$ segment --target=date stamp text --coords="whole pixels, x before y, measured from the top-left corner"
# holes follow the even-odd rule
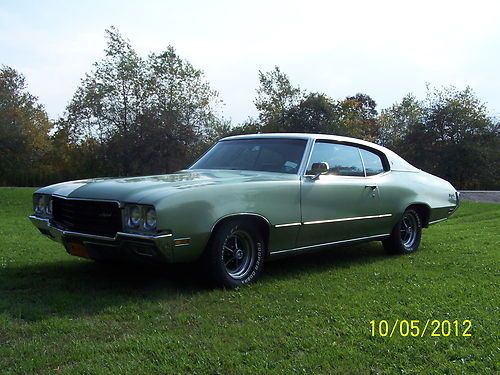
[[[381,320],[370,320],[371,336],[373,337],[377,336],[384,337],[392,337],[396,335],[403,337],[422,337],[426,336],[435,337],[448,337],[452,336],[461,337],[472,337],[472,321],[467,319],[463,320],[439,320],[435,319],[419,320],[396,319],[395,321]]]

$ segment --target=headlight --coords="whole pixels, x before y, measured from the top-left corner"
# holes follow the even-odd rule
[[[51,195],[41,194],[35,194],[33,198],[33,209],[35,213],[37,216],[46,217],[51,217],[52,215],[52,200],[50,196]]]
[[[153,206],[139,205],[127,205],[124,211],[125,215],[124,223],[126,224],[126,228],[134,232],[141,231],[147,231],[145,232],[155,231],[157,228],[157,223],[156,212]]]
[[[45,209],[45,211],[47,215],[52,216],[53,200],[51,199],[49,199],[48,203]]]
[[[148,210],[147,208],[145,223],[145,228],[149,230],[153,230],[156,229],[156,224],[157,222],[156,217],[156,213],[154,208],[149,208]]]
[[[33,199],[33,209],[36,214],[40,214],[44,211],[43,204],[43,196],[39,195],[35,195]]]
[[[129,210],[130,213],[128,223],[129,227],[133,228],[137,228],[140,226],[141,222],[142,215],[141,214],[141,210],[139,206],[131,206]]]

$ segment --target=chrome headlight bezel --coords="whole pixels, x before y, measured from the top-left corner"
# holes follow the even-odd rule
[[[125,231],[135,233],[153,233],[157,231],[157,221],[152,222],[150,219],[148,223],[148,213],[156,218],[156,211],[154,207],[150,205],[130,204],[126,204],[124,208],[124,216],[123,220],[124,226]]]
[[[36,216],[44,218],[52,218],[52,196],[48,194],[41,194],[35,193],[33,196],[33,211]]]

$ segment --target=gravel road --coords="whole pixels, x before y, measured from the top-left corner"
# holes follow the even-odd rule
[[[460,195],[461,199],[466,200],[480,202],[491,202],[500,203],[500,191],[460,191]]]

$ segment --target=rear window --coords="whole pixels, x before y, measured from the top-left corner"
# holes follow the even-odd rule
[[[380,156],[374,153],[364,149],[360,149],[360,151],[366,172],[366,176],[371,176],[379,174],[385,172],[382,160]]]

